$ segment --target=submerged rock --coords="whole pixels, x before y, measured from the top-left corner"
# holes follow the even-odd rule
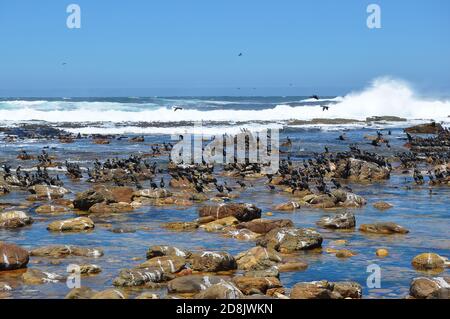
[[[373,207],[379,210],[387,210],[393,207],[394,206],[386,202],[377,202],[373,204]]]
[[[23,268],[28,264],[29,260],[29,253],[24,249],[17,245],[10,243],[0,242],[0,271],[7,270],[13,270]]]
[[[317,225],[325,228],[336,229],[351,229],[355,227],[356,225],[356,220],[354,214],[349,212],[345,212],[345,213],[338,214],[334,216],[329,216],[323,217],[316,223]]]
[[[409,233],[409,230],[401,226],[391,222],[382,222],[384,223],[366,224],[362,224],[359,229],[363,232],[378,234],[405,234]]]
[[[265,235],[262,239],[258,240],[257,244],[261,246],[271,248],[282,253],[291,253],[300,250],[305,250],[310,249],[317,248],[321,247],[322,241],[322,236],[316,231],[312,229],[302,228],[277,228],[279,229],[274,229]]]
[[[60,282],[65,280],[65,277],[53,273],[45,272],[40,270],[34,269],[29,268],[22,276],[22,278],[25,284],[30,285],[35,285],[49,283],[55,283]]]
[[[243,222],[253,220],[261,217],[261,210],[254,205],[250,204],[242,204],[232,203],[230,204],[224,204],[213,206],[206,206],[200,207],[199,212],[200,217],[212,216],[217,219],[221,219],[227,217],[232,216]]]
[[[78,218],[74,218],[60,221],[55,221],[49,224],[47,228],[50,231],[62,231],[60,232],[69,231],[80,231],[92,229],[95,227],[94,223],[90,218],[86,217],[76,217]]]
[[[43,205],[36,208],[35,211],[38,214],[61,214],[65,213],[69,211],[66,207],[50,205]]]

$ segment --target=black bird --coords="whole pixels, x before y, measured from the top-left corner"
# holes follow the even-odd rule
[[[318,95],[313,95],[309,97],[312,99],[319,100],[320,99]]]
[[[268,184],[268,188],[272,191],[275,190],[275,186],[274,186],[270,184]]]
[[[164,188],[165,187],[165,183],[163,177],[161,177],[160,184],[160,188]]]
[[[239,57],[243,55],[242,53],[239,53],[238,57],[239,55]]]
[[[228,186],[226,182],[224,182],[224,186],[225,188],[228,192],[232,192],[233,189],[232,188]]]
[[[326,105],[322,106],[322,110],[324,111],[329,110],[329,106],[324,106]]]
[[[175,107],[173,108],[174,112],[175,112],[179,110],[183,110],[183,108],[181,107]]]
[[[246,184],[245,183],[241,181],[237,181],[236,183],[242,187],[240,188],[245,188],[246,186]]]

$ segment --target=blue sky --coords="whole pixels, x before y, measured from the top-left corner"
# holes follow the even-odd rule
[[[446,0],[347,0],[343,1],[329,0],[270,0],[135,0],[131,1],[81,0],[66,1],[62,0],[0,0],[0,96],[155,95],[303,95],[315,92],[324,95],[342,94],[365,86],[375,77],[388,75],[409,81],[422,90],[450,94],[450,1]],[[366,27],[366,6],[371,3],[380,4],[382,11],[382,29],[371,30]],[[66,8],[71,2],[81,6],[81,29],[67,29],[66,24]]]

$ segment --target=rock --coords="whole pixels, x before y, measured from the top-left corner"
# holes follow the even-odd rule
[[[224,237],[230,237],[239,240],[244,240],[248,241],[251,240],[255,240],[260,237],[261,237],[261,234],[259,234],[255,233],[248,229],[225,229]]]
[[[218,276],[198,275],[190,275],[186,276],[178,277],[168,282],[167,288],[169,293],[181,293],[179,294],[188,293],[197,293],[210,287],[216,284],[221,282],[224,278]]]
[[[35,209],[35,212],[38,214],[62,214],[68,212],[68,210],[66,207],[50,205],[44,205]]]
[[[235,257],[238,269],[245,270],[264,270],[272,267],[276,265],[282,261],[282,258],[278,255],[276,251],[270,248],[266,248],[258,246],[252,248],[249,250],[240,253]]]
[[[132,227],[122,226],[124,227],[119,226],[117,227],[115,227],[108,230],[112,232],[113,233],[119,234],[128,233],[135,233],[136,231],[136,229]]]
[[[69,256],[92,257],[99,257],[103,256],[103,250],[96,248],[88,248],[75,246],[63,245],[58,246],[47,246],[39,248],[34,249],[30,251],[30,256],[42,257],[59,258],[63,258]]]
[[[130,187],[112,187],[110,190],[111,193],[113,198],[116,203],[131,203],[134,193],[134,189]]]
[[[213,272],[233,270],[237,268],[236,260],[229,253],[225,252],[216,252],[206,251],[201,253],[196,253],[192,255],[192,269],[198,271],[209,272]]]
[[[26,214],[25,212],[19,211],[10,211],[8,212],[0,213],[0,229],[5,228],[9,229],[22,227],[25,226],[29,225],[33,223],[33,219]]]
[[[348,207],[357,208],[366,205],[367,201],[362,197],[353,193],[345,191],[342,189],[336,189],[331,192],[331,194],[336,200],[338,206],[343,207]]]
[[[262,278],[269,277],[274,277],[278,278],[280,273],[278,266],[273,266],[273,267],[262,270],[251,270],[244,273],[244,276],[251,277],[258,277]]]
[[[30,193],[35,194],[37,199],[49,199],[47,200],[58,199],[64,197],[65,193],[66,194],[70,192],[66,189],[62,187],[55,186],[41,185],[36,185],[29,188]]]
[[[11,291],[13,290],[11,286],[7,283],[3,282],[0,282],[0,292],[6,292]]]
[[[231,216],[223,218],[222,218],[202,225],[199,227],[209,232],[219,231],[228,226],[231,226],[236,225],[240,222],[235,217]]]
[[[341,249],[343,250],[337,250],[335,254],[337,258],[349,258],[354,256],[358,254],[354,252],[346,249]]]
[[[410,288],[410,295],[415,298],[420,299],[430,299],[434,298],[445,299],[450,299],[450,278],[445,278],[441,277],[431,278],[419,277],[421,278],[414,278],[411,283]]]
[[[141,197],[153,199],[166,198],[172,196],[171,192],[165,189],[162,189],[158,188],[156,189],[145,189],[139,190],[133,193],[133,198],[137,197]]]
[[[406,234],[410,231],[401,226],[391,222],[382,222],[384,223],[366,224],[362,224],[359,229],[360,231],[369,233],[380,234]]]
[[[117,276],[113,281],[113,285],[121,287],[131,287],[142,286],[153,283],[160,283],[172,278],[167,277],[167,276],[163,271],[156,269],[124,269],[120,271],[118,278]]]
[[[144,292],[142,293],[135,298],[137,299],[160,299],[160,296],[154,293],[148,292]]]
[[[373,207],[379,210],[387,210],[393,207],[394,206],[390,204],[385,202],[377,202],[373,204]]]
[[[232,283],[223,280],[219,283],[215,284],[208,288],[195,295],[194,299],[242,299],[244,296],[240,290]]]
[[[90,207],[91,207],[95,204],[103,202],[110,203],[116,202],[112,193],[107,187],[103,186],[97,186],[92,189],[77,194],[75,199],[73,202],[74,208],[84,211],[88,211]]]
[[[422,253],[422,254],[415,256],[412,261],[412,265],[415,269],[422,270],[426,270],[443,269],[445,268],[447,263],[448,263],[447,258],[446,258],[434,253]]]
[[[103,202],[101,203],[97,203],[90,207],[89,209],[89,213],[94,214],[115,214],[127,212],[130,212],[134,210],[134,208],[131,204],[123,202],[106,204],[107,203]]]
[[[377,181],[389,179],[390,175],[390,171],[389,168],[380,165],[376,163],[354,158],[347,159],[343,159],[338,161],[335,169],[333,172],[333,178],[339,178],[348,179],[352,181],[358,182]]]
[[[349,212],[345,212],[345,213],[338,214],[334,216],[329,216],[323,217],[316,223],[317,225],[325,228],[336,229],[351,229],[355,227],[356,225],[356,220],[354,214]]]
[[[70,290],[68,294],[63,298],[65,299],[91,299],[97,292],[88,287],[81,287],[79,288],[74,288]]]
[[[102,270],[99,266],[92,264],[83,264],[79,266],[80,268],[80,274],[85,275],[91,275],[100,273]],[[71,271],[74,272],[75,272],[75,270]]]
[[[212,216],[217,219],[221,219],[227,217],[232,216],[236,218],[242,222],[253,220],[261,217],[261,210],[255,206],[251,204],[242,204],[233,203],[229,204],[222,204],[215,206],[206,206],[200,207],[199,212],[199,217]]]
[[[303,282],[297,284],[292,288],[290,297],[293,299],[343,299],[347,298],[358,299],[362,297],[362,287],[358,283],[350,282],[338,282],[334,283],[326,281],[318,281],[314,282]]]
[[[427,123],[414,126],[407,128],[404,130],[406,133],[415,134],[437,134],[444,131],[444,129],[441,124],[433,122],[429,123]]]
[[[190,182],[187,178],[183,177],[181,178],[176,178],[178,179],[173,178],[170,180],[169,185],[173,188],[193,188],[194,186],[194,184]]]
[[[343,246],[348,244],[348,241],[346,240],[336,240],[329,242],[329,245],[334,246]]]
[[[0,242],[0,271],[9,270],[13,270],[23,268],[28,264],[29,260],[29,253],[24,249],[17,245],[10,243]]]
[[[188,258],[191,256],[191,252],[171,246],[151,246],[148,250],[146,255],[147,259],[150,259],[155,257],[166,256],[175,256],[179,257]]]
[[[379,257],[387,257],[389,255],[389,251],[387,249],[379,248],[381,249],[377,249],[376,254]]]
[[[141,269],[147,268],[154,269],[158,269],[165,273],[177,273],[183,269],[186,265],[186,261],[184,257],[174,256],[160,256],[162,257],[157,257],[149,259],[137,267]]]
[[[191,231],[196,230],[199,226],[200,225],[196,222],[168,222],[170,223],[165,223],[163,226],[164,228],[175,231]]]
[[[274,229],[265,235],[262,239],[258,240],[257,244],[261,246],[271,248],[282,253],[291,253],[300,250],[305,250],[310,249],[317,248],[321,247],[322,241],[322,236],[316,231],[312,229],[302,228],[278,228]]]
[[[92,299],[128,299],[128,296],[124,291],[116,289],[108,289],[103,291],[95,293],[91,298]]]
[[[45,272],[40,270],[28,268],[26,272],[22,275],[22,278],[25,284],[30,285],[35,285],[49,283],[55,283],[60,282],[65,280],[65,277],[53,273]]]
[[[296,202],[286,202],[288,203],[284,203],[277,205],[274,209],[274,210],[281,211],[293,211],[300,208],[300,204]]]
[[[308,268],[308,264],[304,262],[298,261],[294,262],[292,262],[282,263],[276,266],[278,270],[280,273],[287,272],[302,271],[307,269]]]
[[[278,278],[274,277],[257,277],[239,276],[232,279],[235,285],[242,293],[246,295],[259,294],[265,294],[268,289],[279,288],[283,287]]]
[[[260,234],[265,234],[272,230],[272,229],[286,227],[293,227],[294,225],[292,221],[288,219],[273,219],[275,220],[267,219],[255,219],[253,220],[248,222],[244,222],[237,225],[236,228],[241,229],[245,228],[250,230],[253,232]]]
[[[94,223],[90,218],[86,217],[76,217],[78,218],[74,218],[60,221],[55,221],[49,224],[47,228],[50,231],[80,231],[92,229],[95,227]]]

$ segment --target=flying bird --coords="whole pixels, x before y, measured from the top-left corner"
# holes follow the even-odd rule
[[[318,95],[313,95],[309,97],[316,100],[319,100],[320,99]]]
[[[242,56],[244,54],[241,53],[240,52],[238,56]]]
[[[181,107],[175,107],[173,108],[174,112],[175,112],[179,110],[183,110],[183,108]]]

